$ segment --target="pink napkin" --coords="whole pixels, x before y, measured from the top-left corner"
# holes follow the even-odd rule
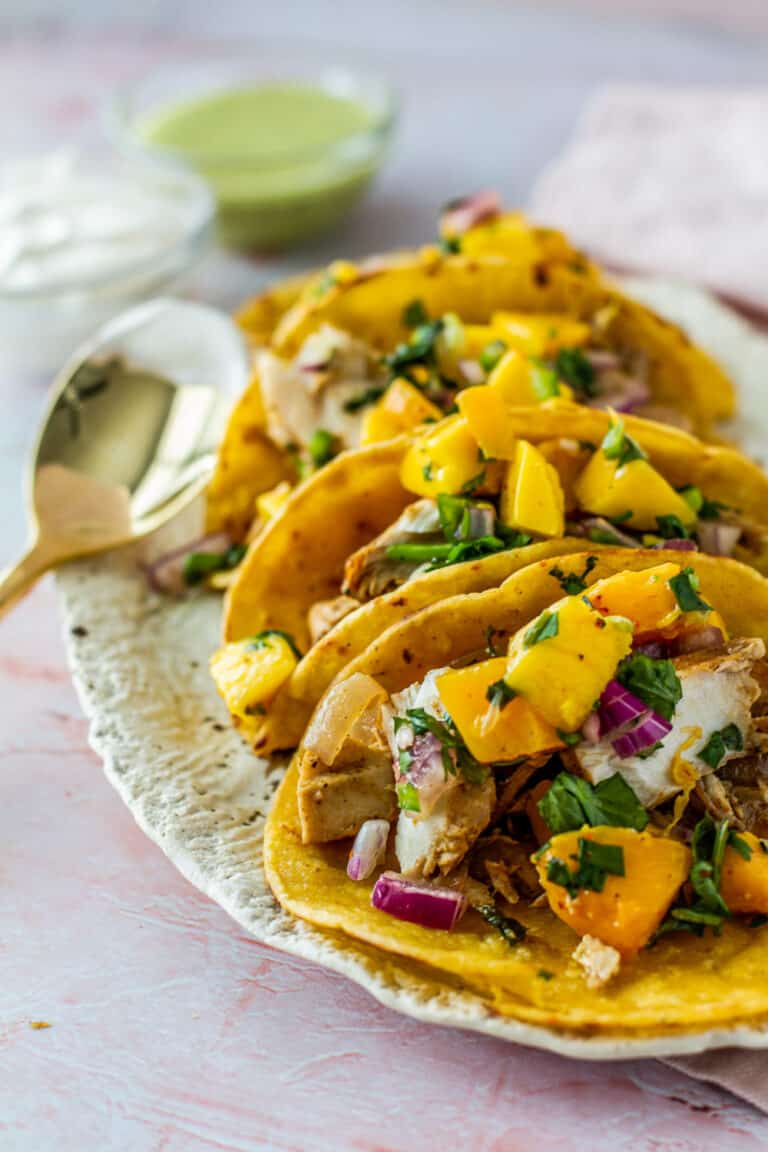
[[[617,85],[600,90],[589,104],[567,149],[541,176],[532,194],[530,212],[538,221],[562,227],[595,257],[618,268],[659,273],[701,284],[757,308],[768,308],[768,150],[765,133],[768,122],[768,89],[661,88]]]
[[[765,127],[768,122],[768,90],[663,89],[622,85],[605,88],[590,103],[567,150],[544,172],[533,192],[529,211],[539,222],[559,226],[598,259],[618,269],[658,273],[704,285],[758,310],[768,309],[768,155]],[[732,1048],[666,1061],[676,1069],[721,1087],[768,1112],[768,1053]]]

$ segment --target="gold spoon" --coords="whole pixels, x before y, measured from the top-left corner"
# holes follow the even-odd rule
[[[24,557],[0,575],[0,614],[24,594],[42,574],[66,561],[132,543],[160,527],[194,499],[207,485],[233,396],[244,389],[250,372],[246,346],[235,324],[225,314],[196,303],[164,299],[135,307],[101,329],[93,340],[77,353],[54,382],[40,434],[29,461],[27,481],[30,544]]]

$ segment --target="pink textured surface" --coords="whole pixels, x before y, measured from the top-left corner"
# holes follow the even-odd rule
[[[652,1062],[594,1066],[515,1048],[481,1036],[431,1028],[397,1016],[342,979],[253,943],[215,906],[190,887],[139,830],[102,775],[65,668],[52,587],[48,581],[0,625],[0,1148],[5,1152],[190,1152],[269,1149],[309,1152],[429,1152],[436,1148],[465,1152],[673,1150],[756,1150],[768,1143],[768,1120],[734,1099]],[[107,44],[11,43],[0,47],[3,146],[58,144],[74,132],[92,133],[94,110],[107,85],[161,54],[160,46],[124,45],[122,36]],[[17,493],[23,446],[29,438],[43,392],[0,377],[0,506],[3,512],[2,561],[22,542]],[[446,192],[446,173],[455,173],[455,148],[441,112],[438,126],[414,116],[389,187],[423,192],[419,223]],[[442,57],[422,62],[421,47],[437,44],[433,35],[417,36],[419,68],[405,55],[392,65],[415,107],[440,109],[420,94],[454,91],[453,77],[445,89]],[[495,180],[496,139],[484,139],[474,112],[467,165],[482,163],[482,181]],[[555,120],[573,99],[540,86],[540,57],[534,51],[538,99],[550,99]],[[159,27],[177,32],[177,6],[154,3]],[[506,84],[506,71],[486,67],[485,56],[468,54],[486,80]],[[488,107],[505,116],[500,89],[478,86]],[[219,9],[201,6],[195,34],[205,34],[205,19],[221,26]],[[257,35],[264,13],[242,4],[243,19]],[[383,196],[362,229],[367,239],[388,203]],[[741,54],[722,60],[723,76],[743,72]],[[451,152],[424,170],[443,137]],[[393,48],[403,46],[402,23],[391,20]],[[390,197],[396,225],[402,228],[400,199]],[[559,49],[566,62],[573,58],[569,35]],[[52,1027],[34,1031],[29,1023],[43,1020]],[[330,36],[336,22],[328,18],[322,32]]]
[[[0,789],[0,1147],[18,1152],[81,1152],[85,1149],[173,1152],[261,1149],[376,1152],[437,1149],[513,1152],[535,1146],[542,1150],[596,1149],[759,1149],[768,1137],[768,1121],[741,1103],[649,1061],[602,1066],[571,1062],[470,1034],[427,1027],[393,1014],[343,979],[258,945],[179,876],[157,848],[145,839],[100,772],[65,667],[52,586],[47,582],[0,625]],[[30,1021],[50,1021],[50,1029],[33,1030]]]

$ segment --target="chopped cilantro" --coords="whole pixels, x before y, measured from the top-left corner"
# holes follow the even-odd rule
[[[486,694],[486,699],[495,707],[501,710],[512,700],[517,696],[517,692],[508,685],[503,679],[499,679],[488,687]]]
[[[602,442],[603,455],[608,459],[615,459],[619,468],[633,461],[647,459],[646,454],[633,438],[625,432],[623,421],[619,420],[611,425]]]
[[[671,661],[667,659],[654,659],[646,654],[637,652],[627,657],[620,663],[616,677],[620,683],[666,720],[671,720],[675,709],[682,696],[682,689],[679,678]]]
[[[406,811],[417,812],[421,811],[418,791],[414,785],[408,780],[397,782],[396,789],[397,798],[399,808]]]
[[[558,565],[549,570],[549,575],[558,581],[564,592],[568,595],[577,595],[586,589],[588,577],[598,562],[598,558],[594,556],[588,556],[584,570],[580,575],[576,573],[566,573]]]
[[[546,610],[537,619],[525,632],[523,642],[526,647],[531,647],[544,640],[557,637],[559,629],[558,613]]]
[[[574,746],[581,742],[582,738],[582,735],[580,731],[570,732],[557,728],[556,732],[561,741],[567,746],[570,747]]]
[[[211,552],[190,552],[184,559],[182,570],[183,579],[187,585],[192,586],[200,583],[208,576],[216,572],[232,570],[242,561],[248,547],[242,544],[234,545],[219,553]]]
[[[433,462],[429,460],[422,468],[422,475],[425,481],[430,481],[433,479],[432,472],[433,466]]]
[[[667,932],[681,929],[701,935],[706,927],[711,927],[718,935],[725,919],[729,918],[731,913],[720,891],[722,866],[726,848],[730,845],[746,859],[751,858],[751,849],[747,842],[729,827],[727,818],[716,823],[706,815],[695,827],[692,836],[691,845],[693,860],[689,876],[690,885],[697,898],[691,906],[682,905],[671,909],[669,915],[655,935],[654,940]]]
[[[704,503],[703,495],[700,489],[694,485],[687,485],[677,489],[678,492],[688,504],[691,509],[698,515]]]
[[[439,248],[446,254],[458,254],[461,250],[461,238],[458,236],[448,236],[446,237],[441,237],[438,243]]]
[[[659,535],[665,540],[676,539],[688,539],[690,534],[679,518],[674,513],[656,516],[657,530]]]
[[[419,707],[406,710],[404,722],[409,724],[417,735],[429,732],[437,739],[441,746],[443,755],[443,765],[447,775],[455,775],[458,771],[470,784],[482,784],[487,778],[489,769],[474,759],[455,727],[452,721],[442,722]]]
[[[686,567],[677,575],[669,579],[668,583],[673,592],[682,611],[686,612],[691,611],[710,612],[712,607],[698,595],[700,581],[697,573],[690,567]]]
[[[413,299],[403,309],[401,316],[403,326],[411,329],[423,326],[429,323],[429,317],[424,304],[420,299]]]
[[[741,751],[743,747],[743,739],[741,731],[736,724],[732,723],[720,730],[712,732],[706,744],[698,753],[698,758],[704,761],[711,769],[716,770],[724,759],[728,751]]]
[[[385,386],[372,386],[355,394],[345,401],[342,406],[344,411],[348,413],[353,414],[374,403],[379,400],[386,390]]]
[[[648,822],[648,816],[633,790],[620,774],[616,773],[594,786],[582,778],[562,771],[554,780],[548,790],[537,804],[540,815],[553,835],[579,829],[585,824],[592,826],[605,825],[632,828],[642,832]]]
[[[548,970],[544,969],[539,969],[537,972],[537,978],[547,982],[551,981],[554,977],[554,973]]]
[[[542,402],[560,395],[560,388],[556,371],[541,361],[533,361],[531,365],[531,384],[533,392],[537,400]]]
[[[579,394],[591,398],[597,396],[597,389],[595,383],[595,371],[593,365],[580,348],[561,348],[555,359],[554,366],[558,377],[570,386]]]
[[[701,519],[718,519],[721,512],[730,510],[730,506],[722,502],[716,500],[712,501],[704,499],[700,508],[698,514]]]
[[[602,892],[608,875],[624,876],[625,872],[623,848],[617,845],[604,844],[579,836],[578,843],[578,856],[576,860],[577,867],[574,871],[563,861],[555,857],[549,860],[547,871],[547,880],[564,888],[573,899],[582,890]]]
[[[486,470],[484,469],[463,484],[460,491],[463,496],[470,496],[486,481]]]
[[[492,626],[488,626],[485,631],[485,645],[487,654],[492,658],[498,657],[498,653],[493,642],[495,635],[503,635],[502,633],[498,633]]]
[[[267,629],[249,638],[247,642],[247,647],[253,650],[269,647],[269,639],[272,637],[278,637],[282,639],[286,642],[297,659],[301,659],[301,653],[294,639],[288,632],[277,629]]]
[[[494,905],[488,905],[476,906],[476,911],[492,926],[496,928],[509,945],[516,945],[526,937],[526,928],[518,920],[501,914]]]
[[[507,345],[505,341],[498,339],[490,342],[481,350],[479,358],[480,365],[486,373],[490,373],[505,353],[507,349]]]
[[[408,341],[398,344],[392,353],[384,356],[383,361],[393,375],[397,374],[400,370],[419,363],[433,363],[434,359],[437,339],[444,326],[443,320],[439,319],[427,323],[421,324],[414,329]]]
[[[318,428],[312,434],[307,446],[309,454],[315,467],[319,468],[330,461],[338,453],[337,441],[333,434],[326,429]]]

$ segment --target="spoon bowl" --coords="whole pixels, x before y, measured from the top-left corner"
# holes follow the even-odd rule
[[[203,491],[211,474],[233,396],[244,390],[249,374],[248,348],[234,322],[223,313],[196,303],[162,299],[132,309],[102,328],[69,362],[54,383],[39,437],[30,459],[27,488],[31,539],[29,550],[19,563],[0,576],[0,613],[26,591],[40,575],[65,561],[132,543],[161,527]]]

